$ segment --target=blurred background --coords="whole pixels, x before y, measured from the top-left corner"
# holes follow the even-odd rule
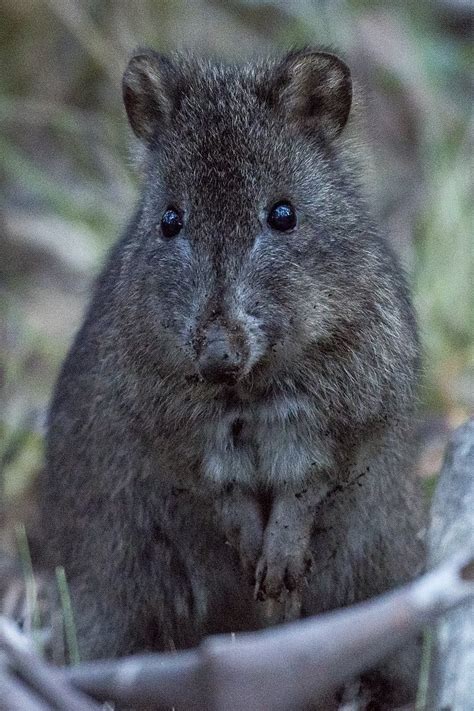
[[[59,366],[79,324],[97,272],[107,250],[123,228],[136,200],[137,186],[128,152],[130,137],[121,100],[121,75],[132,48],[149,45],[163,52],[184,47],[233,59],[305,44],[324,44],[341,51],[365,92],[366,118],[363,129],[368,155],[365,180],[376,215],[408,271],[419,316],[424,349],[424,373],[417,430],[421,447],[416,469],[431,489],[449,431],[468,417],[474,407],[474,271],[472,173],[472,3],[459,0],[419,0],[415,2],[377,2],[370,0],[221,0],[0,0],[0,523],[25,516],[29,486],[41,464],[45,410]]]

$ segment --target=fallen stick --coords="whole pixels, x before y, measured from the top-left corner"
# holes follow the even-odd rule
[[[86,663],[64,670],[66,678],[84,691],[101,700],[111,700],[137,708],[150,706],[211,711],[287,711],[320,701],[347,680],[368,669],[408,641],[424,627],[446,612],[474,596],[474,550],[465,550],[406,586],[355,606],[258,632],[208,638],[195,650],[171,654],[167,653],[136,656],[117,660]]]
[[[20,632],[16,625],[5,617],[0,617],[0,649],[4,652],[8,665],[20,678],[24,682],[41,697],[46,708],[64,709],[64,711],[93,711],[100,708],[92,699],[88,699],[84,694],[71,686],[65,679],[61,670],[45,663],[35,651],[29,638]],[[14,681],[12,676],[4,679],[5,686],[13,690]],[[17,687],[20,691],[20,683]]]
[[[64,670],[46,664],[35,654],[26,638],[7,620],[0,618],[0,648],[4,650],[8,666],[0,669],[0,679],[15,694],[14,681],[8,670],[13,669],[25,684],[16,690],[27,693],[27,682],[55,708],[65,711],[92,711],[97,705],[72,690],[72,685],[101,701],[109,700],[136,708],[171,708],[201,711],[286,711],[321,702],[337,687],[377,664],[380,660],[394,652],[422,629],[447,613],[436,639],[437,655],[433,667],[430,709],[441,709],[446,704],[459,711],[469,708],[474,696],[474,620],[465,618],[465,610],[474,610],[474,419],[455,433],[448,450],[433,508],[433,520],[429,538],[433,569],[409,584],[361,604],[258,632],[207,638],[197,649],[184,652],[142,655],[122,659],[84,663]]]
[[[0,669],[0,711],[50,711],[51,706],[43,701],[29,688],[20,680],[12,675],[5,669]]]

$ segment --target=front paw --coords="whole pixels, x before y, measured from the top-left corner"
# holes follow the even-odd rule
[[[238,553],[243,571],[250,585],[254,585],[255,581],[255,571],[258,560],[261,554],[263,542],[263,525],[260,511],[257,506],[250,505],[246,507],[245,512],[241,511],[237,520],[232,521],[232,525],[227,528],[226,535],[227,544],[233,547]]]
[[[287,610],[286,618],[294,618],[299,615],[302,593],[306,577],[311,567],[312,558],[306,544],[302,544],[298,541],[286,544],[278,543],[278,536],[272,536],[265,542],[263,552],[258,562],[256,571],[255,598],[260,601],[271,599],[284,602]]]

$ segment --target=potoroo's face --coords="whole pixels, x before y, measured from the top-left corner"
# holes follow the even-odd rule
[[[363,225],[343,161],[339,156],[340,134],[348,118],[351,101],[351,85],[348,68],[335,56],[305,51],[290,54],[280,63],[271,62],[237,68],[180,58],[172,61],[150,52],[132,58],[124,77],[124,98],[131,125],[145,147],[145,179],[138,225],[139,247],[134,250],[131,277],[134,291],[140,291],[144,338],[155,340],[162,363],[220,386],[246,385],[271,375],[284,378],[287,370],[303,368],[314,344],[328,342],[339,329],[350,329],[358,307],[354,295],[366,269]]]

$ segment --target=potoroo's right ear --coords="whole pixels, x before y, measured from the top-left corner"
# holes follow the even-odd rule
[[[143,50],[136,53],[130,60],[124,74],[122,82],[123,98],[129,121],[134,133],[142,142],[149,144],[156,135],[159,127],[167,124],[170,119],[175,98],[175,69],[171,61],[166,57],[151,50]]]

